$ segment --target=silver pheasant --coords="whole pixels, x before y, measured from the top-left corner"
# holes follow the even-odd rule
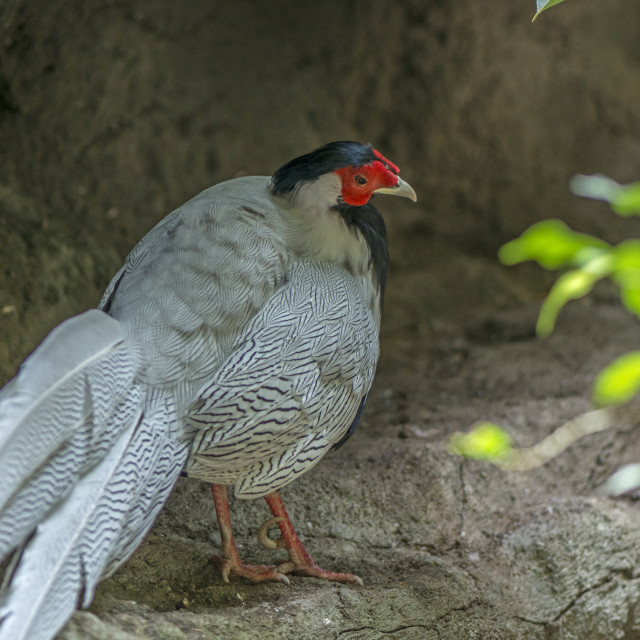
[[[385,225],[369,199],[378,192],[416,198],[413,189],[398,176],[398,168],[370,146],[352,142],[331,143],[284,165],[271,177],[242,177],[209,188],[166,217],[135,247],[106,290],[100,307],[68,320],[54,330],[22,366],[16,378],[0,390],[0,560],[9,558],[0,603],[0,640],[49,640],[78,608],[90,605],[98,582],[115,571],[141,543],[181,473],[211,483],[222,540],[222,575],[287,582],[289,573],[345,582],[361,582],[355,575],[325,571],[315,564],[294,531],[278,492],[350,436],[359,421],[371,385],[378,356],[378,335],[388,260]],[[275,567],[243,565],[232,537],[227,494],[230,484],[239,498],[265,497],[274,515],[258,532],[263,544],[287,549],[289,558]],[[266,536],[266,527],[278,524],[282,537],[274,541]]]

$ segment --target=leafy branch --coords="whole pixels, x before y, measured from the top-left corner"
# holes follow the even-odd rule
[[[576,232],[559,220],[547,220],[533,225],[519,237],[505,244],[499,251],[499,258],[504,264],[513,265],[532,259],[545,269],[562,271],[542,304],[536,327],[537,334],[543,338],[552,332],[559,314],[567,303],[587,295],[599,281],[609,277],[618,287],[622,302],[628,311],[640,319],[640,239],[633,238],[614,246],[596,237]],[[449,449],[458,455],[487,460],[506,470],[526,470],[538,467],[555,457],[581,437],[609,428],[612,424],[613,408],[626,403],[640,392],[640,349],[620,356],[598,374],[592,387],[592,401],[596,409],[578,416],[554,431],[551,435],[532,447],[519,449],[513,448],[509,434],[496,424],[482,421],[468,433],[454,433],[449,442]],[[618,216],[640,216],[640,182],[622,185],[603,175],[577,175],[570,181],[570,188],[577,195],[607,202]],[[640,488],[640,464],[630,464],[619,470],[609,478],[607,489],[612,496]],[[564,0],[537,0],[534,20],[545,10]]]
[[[547,220],[533,225],[519,237],[502,246],[498,257],[504,264],[514,265],[531,259],[548,270],[562,270],[542,305],[536,327],[537,334],[543,338],[553,331],[558,315],[567,303],[587,295],[598,281],[609,277],[618,287],[622,302],[628,311],[640,319],[640,239],[629,239],[614,246],[598,238],[574,231],[560,220]],[[507,433],[500,426],[487,422],[479,423],[470,433],[456,433],[451,437],[450,448],[455,453],[469,457],[487,459],[503,469],[527,470],[539,466],[556,456],[581,437],[611,427],[611,415],[606,408],[625,404],[640,392],[640,350],[621,355],[598,374],[592,387],[592,402],[598,409],[578,416],[558,429],[542,442],[528,449],[514,449]],[[571,180],[570,187],[576,195],[606,201],[616,214],[622,216],[640,216],[640,182],[623,185],[601,175],[585,176],[580,174]],[[609,481],[609,491],[616,495],[640,486],[640,465],[629,465],[616,473]]]

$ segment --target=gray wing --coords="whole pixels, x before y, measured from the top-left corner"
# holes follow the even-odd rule
[[[187,403],[232,351],[242,330],[282,283],[286,269],[286,252],[282,238],[282,220],[266,191],[267,178],[251,177],[229,181],[206,190],[161,221],[133,250],[105,293],[100,307],[120,321],[126,336],[137,346],[142,364],[140,379],[155,388],[170,388]]]
[[[131,554],[151,526],[187,459],[188,447],[181,423],[176,417],[173,397],[168,391],[154,391],[135,382],[138,361],[132,354],[118,322],[100,311],[91,310],[58,326],[22,366],[18,376],[0,392],[0,562],[15,550],[0,591],[0,640],[41,640],[51,638],[79,605],[87,606],[101,577],[109,574]]]
[[[221,367],[209,384],[201,389],[198,400],[188,412],[187,421],[200,430],[194,442],[187,470],[190,475],[212,482],[235,483],[235,494],[243,498],[260,497],[280,488],[311,468],[349,429],[372,382],[378,355],[378,326],[363,296],[361,283],[341,267],[324,263],[302,262],[291,267],[288,284],[278,291],[248,326],[237,349]]]

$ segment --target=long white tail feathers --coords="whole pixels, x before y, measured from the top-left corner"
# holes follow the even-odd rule
[[[29,478],[87,423],[89,431],[102,426],[122,398],[122,393],[116,393],[115,399],[109,396],[118,388],[127,389],[126,382],[132,382],[134,373],[132,358],[124,346],[119,322],[99,311],[91,310],[81,315],[70,319],[52,331],[31,356],[23,363],[17,376],[0,391],[0,467],[3,471],[3,481],[0,487],[0,511],[4,509],[24,480]],[[124,378],[125,386],[120,386]]]
[[[148,531],[176,481],[188,454],[188,448],[176,438],[176,423],[163,412],[163,423],[157,423],[158,413],[132,424],[122,433],[105,458],[79,481],[68,496],[37,529],[35,535],[27,544],[11,583],[8,595],[0,610],[0,640],[48,640],[54,636],[78,607],[89,606],[99,580],[112,572],[134,551]]]
[[[16,572],[11,581],[8,595],[0,610],[0,639],[7,640],[47,639],[54,636],[85,598],[82,589],[84,584],[86,551],[81,545],[83,535],[100,495],[104,492],[119,459],[128,444],[131,434],[130,429],[123,433],[107,457],[84,477],[81,483],[76,484],[70,495],[48,518],[38,525],[36,532],[25,548]]]
[[[125,561],[144,537],[167,498],[189,453],[175,416],[175,408],[170,394],[150,394],[135,381],[136,362],[117,321],[96,309],[69,320],[53,331],[22,367],[17,377],[0,392],[0,466],[3,470],[3,483],[0,489],[0,560],[13,550],[25,545],[0,605],[0,640],[50,640],[78,607],[90,604],[98,581]]]

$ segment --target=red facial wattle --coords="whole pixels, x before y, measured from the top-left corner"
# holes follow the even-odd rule
[[[342,180],[342,197],[345,203],[354,206],[363,206],[367,203],[376,189],[393,187],[398,183],[397,168],[377,152],[373,152],[382,160],[376,160],[370,164],[357,167],[349,166],[334,171]]]

